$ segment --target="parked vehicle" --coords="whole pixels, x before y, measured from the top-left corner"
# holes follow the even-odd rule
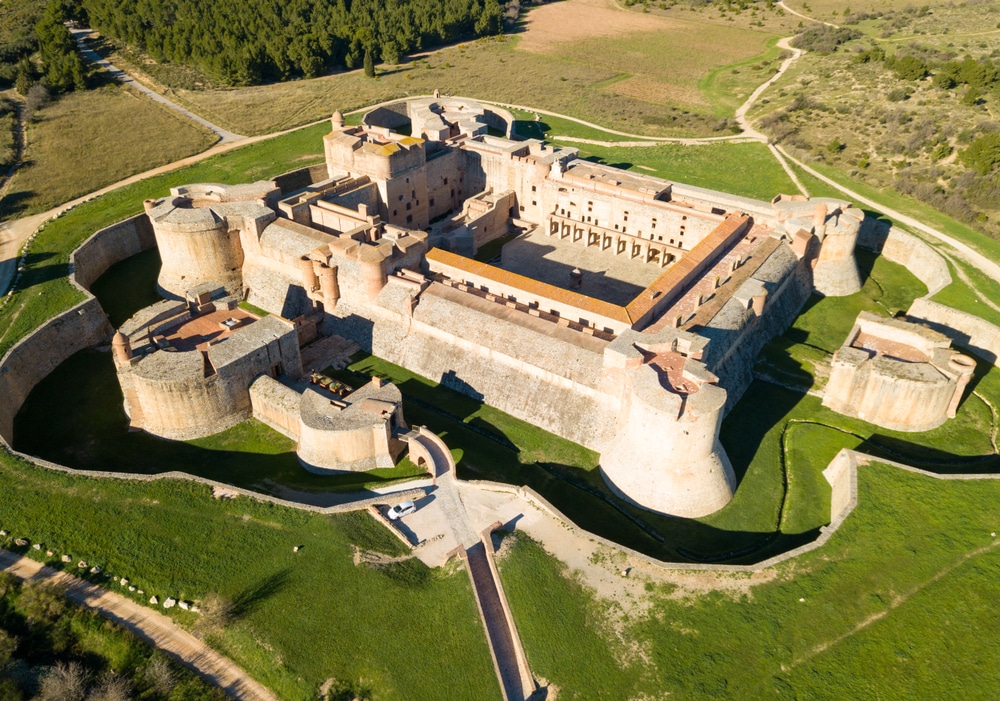
[[[408,500],[390,508],[387,512],[387,517],[391,520],[396,520],[404,516],[414,513],[416,510],[416,506],[414,502]]]

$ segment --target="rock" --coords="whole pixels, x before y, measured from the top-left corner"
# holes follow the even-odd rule
[[[137,594],[142,595],[144,594],[144,591],[140,589],[137,592]]]
[[[120,580],[120,584],[124,587],[128,585],[129,581],[127,578],[122,577]]]
[[[181,609],[186,611],[191,609],[191,604],[187,601],[182,600],[178,602],[178,605]]]
[[[150,597],[149,602],[149,603],[153,605],[157,605],[159,602],[158,596],[154,595]]]
[[[200,609],[199,607],[195,605],[191,605],[190,610],[195,613],[200,613]]]
[[[293,552],[297,553],[300,549],[300,546],[293,546]]]
[[[172,597],[168,597],[162,604],[163,608],[168,609],[173,607],[177,604],[177,600]]]
[[[96,574],[101,572],[101,568],[100,567],[95,565],[96,566],[91,567],[89,571],[93,574]]]
[[[88,564],[86,561],[82,560],[77,563],[77,567],[80,569],[84,569],[88,568]]]
[[[136,591],[136,587],[131,585],[127,588],[130,592],[134,592]]]
[[[32,546],[34,550],[41,550],[41,544],[37,543],[36,543]]]
[[[65,563],[69,563],[72,559],[70,555],[62,555],[61,557],[61,561]]]
[[[47,557],[50,557],[54,556],[54,552],[50,550],[46,550],[46,553],[45,553]]]
[[[14,541],[16,546],[24,546],[28,545],[28,541],[22,538],[18,538]]]
[[[0,537],[5,537],[9,535],[8,531],[4,530],[0,530]]]

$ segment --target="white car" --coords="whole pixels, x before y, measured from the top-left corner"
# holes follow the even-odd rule
[[[399,504],[388,509],[387,514],[388,518],[393,521],[410,514],[414,513],[416,510],[416,506],[414,502],[409,500],[399,503]]]

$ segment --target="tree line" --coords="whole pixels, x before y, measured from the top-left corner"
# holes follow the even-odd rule
[[[315,77],[337,67],[360,68],[366,57],[395,64],[406,54],[462,39],[499,34],[506,14],[499,0],[281,0],[218,0],[208,3],[195,0],[172,0],[168,3],[145,0],[82,0],[91,26],[103,33],[148,53],[154,59],[192,66],[224,84],[248,85],[299,77]]]

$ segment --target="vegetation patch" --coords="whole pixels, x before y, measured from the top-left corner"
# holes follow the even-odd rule
[[[0,454],[0,488],[7,497],[0,504],[0,527],[60,553],[101,566],[104,572],[126,577],[145,593],[142,598],[119,587],[119,593],[143,601],[153,594],[203,602],[213,594],[231,603],[227,624],[208,635],[210,643],[287,701],[313,701],[322,682],[332,677],[372,698],[440,700],[442,687],[455,699],[500,699],[500,694],[468,577],[455,571],[428,570],[416,560],[391,575],[353,564],[353,547],[384,547],[358,519],[368,515],[323,516],[241,498],[214,500],[208,487],[176,481],[145,483],[75,477],[36,467],[10,455]],[[422,665],[413,657],[416,650],[431,651],[450,665]],[[173,608],[168,613],[185,626],[195,625],[199,615]],[[64,568],[57,554],[47,564]],[[31,557],[45,553],[26,548]]]
[[[66,94],[40,111],[29,125],[25,161],[15,175],[9,191],[0,202],[0,218],[19,216],[47,209],[139,172],[203,151],[217,139],[209,131],[182,118],[154,102],[138,96],[127,89],[110,85],[90,91]]]

